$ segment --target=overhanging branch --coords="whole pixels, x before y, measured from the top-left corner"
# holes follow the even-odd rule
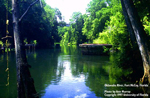
[[[37,0],[35,1],[29,5],[29,6],[25,12],[24,11],[24,15],[23,13],[22,15],[19,19],[20,22],[22,19],[27,13],[32,6],[39,1],[40,1],[41,8],[42,6],[41,0]]]

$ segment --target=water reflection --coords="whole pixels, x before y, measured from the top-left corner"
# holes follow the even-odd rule
[[[83,97],[84,98],[90,96],[88,97],[93,96],[93,98],[94,98],[95,94],[91,92],[87,86],[85,84],[85,75],[83,74],[81,74],[77,77],[76,77],[72,75],[71,66],[71,60],[70,62],[71,56],[67,55],[60,55],[58,58],[58,62],[59,62],[57,66],[57,68],[58,68],[56,73],[59,73],[58,76],[60,76],[61,80],[57,84],[53,84],[53,83],[48,86],[45,90],[46,92],[42,98],[79,98]],[[58,80],[57,79],[57,78],[53,80],[52,81]],[[60,71],[62,71],[61,74],[60,73]]]
[[[120,84],[122,85],[127,84],[131,85],[129,84],[137,85],[139,86],[138,81],[142,76],[143,74],[143,67],[141,65],[141,61],[139,60],[137,61],[136,59],[138,58],[135,58],[124,53],[116,53],[110,56],[110,62],[112,62],[110,67],[109,76],[109,80],[110,84]],[[148,87],[144,88],[140,87],[131,87],[131,86],[129,87],[112,87],[107,89],[112,90],[116,90],[120,91],[124,90],[127,91],[131,91],[131,94],[144,94],[144,91],[148,89]],[[140,96],[140,98],[146,98],[144,97]],[[132,60],[129,59],[131,58]],[[146,93],[148,94],[147,91]],[[145,97],[147,98],[149,97]]]
[[[131,78],[130,72],[129,69],[122,69],[122,67],[118,66],[120,62],[117,60],[121,58],[120,57],[114,56],[96,56],[82,55],[80,52],[79,48],[75,46],[71,46],[69,47],[61,47],[61,49],[46,49],[27,52],[28,57],[28,61],[32,68],[30,69],[32,77],[34,78],[35,86],[37,91],[42,98],[98,98],[96,97],[102,98],[100,97],[105,98],[104,94],[104,90],[118,90],[122,89],[126,90],[126,88],[112,88],[106,87],[103,85],[108,84],[127,83],[127,80],[123,80],[123,77],[128,77],[128,79]],[[7,82],[7,74],[5,71],[6,67],[6,61],[7,59],[5,55],[1,55],[0,58],[2,58],[0,61],[0,78],[1,76],[0,85],[1,89],[0,90],[0,98],[15,98],[17,97],[16,92],[17,94],[16,87],[16,75],[15,58],[15,54],[13,53],[9,55],[10,73],[10,84],[8,89],[5,85]],[[140,90],[132,88],[134,91],[138,91],[139,92]]]
[[[30,65],[32,65],[31,71],[32,77],[33,77],[35,82],[35,86],[37,91],[41,96],[45,93],[45,89],[48,85],[52,84],[56,84],[60,81],[59,74],[57,74],[57,69],[58,55],[60,51],[56,51],[52,49],[51,50],[47,49],[48,50],[40,50],[37,52],[32,53],[34,54],[28,55],[28,60]],[[36,57],[34,56],[36,53]],[[54,81],[55,80],[57,81]]]
[[[14,61],[15,63],[15,58],[14,60],[15,56],[14,53],[9,53],[7,54],[1,54],[0,57],[1,58],[0,61],[0,98],[16,98],[17,96],[17,92],[16,88],[17,90],[16,79],[16,69]]]
[[[42,98],[92,98],[103,97],[104,83],[108,82],[109,58],[108,56],[84,56],[79,52],[77,46],[72,46],[74,47],[62,47],[61,50],[41,50],[37,52],[35,52],[36,54],[36,59],[34,56],[34,52],[32,55],[28,56],[29,62],[32,66],[31,73],[35,81],[35,86]]]

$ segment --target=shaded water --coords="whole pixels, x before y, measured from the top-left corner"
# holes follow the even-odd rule
[[[117,90],[122,88],[113,88],[103,86],[106,84],[110,84],[117,83],[115,78],[112,77],[115,72],[115,71],[112,67],[111,69],[112,64],[110,60],[109,61],[110,56],[96,56],[82,55],[80,51],[77,47],[73,46],[75,47],[63,47],[60,49],[51,49],[37,50],[33,52],[27,51],[27,55],[28,61],[32,68],[30,69],[32,77],[34,78],[35,86],[37,91],[41,98],[88,98],[107,97],[105,96],[104,95],[104,90]],[[8,73],[4,70],[7,68],[6,55],[0,55],[0,98],[15,98],[17,97],[16,84],[16,75],[15,58],[15,54],[13,53],[9,53],[9,58],[8,56],[9,62],[8,61],[9,67],[9,81],[7,80],[8,76]],[[9,86],[5,85],[9,82]]]

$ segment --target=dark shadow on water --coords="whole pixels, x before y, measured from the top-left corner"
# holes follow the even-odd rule
[[[114,84],[118,85],[116,84],[126,85],[126,84],[130,86],[127,87],[125,86],[121,87],[109,87],[110,90],[116,90],[120,91],[124,90],[125,91],[131,91],[130,94],[149,94],[148,92],[144,92],[144,90],[148,91],[148,87],[140,87],[139,81],[142,76],[143,76],[143,70],[142,61],[140,55],[138,51],[129,51],[125,53],[115,53],[110,56],[110,62],[112,63],[110,68],[109,77],[110,84]],[[141,98],[143,98],[143,96],[138,97]],[[119,97],[117,98],[121,98],[123,97]],[[130,95],[129,97],[131,97]]]

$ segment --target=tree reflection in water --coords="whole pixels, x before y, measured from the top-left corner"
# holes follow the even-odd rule
[[[54,98],[61,97],[80,98],[78,97],[87,98],[85,97],[90,98],[105,97],[104,94],[104,90],[129,90],[133,92],[142,92],[142,89],[138,88],[124,88],[106,87],[103,85],[108,84],[116,84],[135,83],[136,79],[132,77],[135,76],[135,72],[137,74],[139,70],[133,69],[132,66],[123,65],[120,61],[125,60],[125,62],[129,63],[127,60],[123,59],[121,59],[120,54],[111,55],[110,57],[108,56],[100,56],[82,55],[79,48],[75,46],[71,46],[69,47],[61,47],[61,51],[60,49],[48,49],[38,50],[30,52],[28,52],[27,51],[29,64],[33,67],[30,69],[32,76],[34,79],[36,89],[40,96],[40,97],[45,98]],[[0,97],[7,98],[7,96],[11,96],[15,98],[16,98],[16,72],[15,63],[14,54],[10,54],[12,55],[9,55],[9,64],[11,64],[10,69],[10,84],[9,89],[10,93],[8,95],[6,88],[7,87],[2,86],[2,84],[6,84],[7,75],[5,72],[6,66],[4,67],[6,58],[5,55],[1,55],[2,60],[0,60],[1,71],[0,72],[0,76],[3,77],[0,82],[0,86],[1,86],[0,92],[4,93],[0,93]],[[125,55],[122,56],[126,57]]]

